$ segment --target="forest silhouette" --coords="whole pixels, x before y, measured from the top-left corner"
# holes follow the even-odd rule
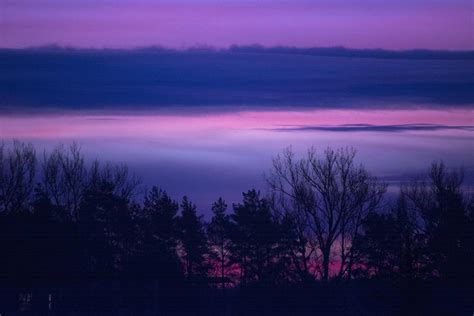
[[[448,168],[441,161],[428,166],[426,175],[401,185],[396,200],[387,197],[387,185],[356,161],[356,151],[350,148],[330,149],[320,152],[311,147],[301,158],[289,148],[273,159],[272,168],[266,172],[266,193],[251,189],[243,193],[241,202],[229,205],[220,197],[212,204],[211,215],[206,221],[190,198],[174,199],[163,188],[153,187],[144,193],[139,190],[139,181],[125,166],[86,160],[78,145],[60,146],[51,151],[40,152],[31,144],[14,141],[0,146],[0,315],[317,315],[470,315],[474,310],[474,200],[463,184],[463,171]]]

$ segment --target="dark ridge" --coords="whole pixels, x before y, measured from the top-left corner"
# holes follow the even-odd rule
[[[252,45],[232,45],[227,48],[218,48],[210,46],[195,46],[183,49],[178,49],[155,45],[132,48],[81,48],[69,46],[64,46],[56,44],[50,44],[42,46],[30,47],[19,49],[4,48],[0,50],[17,51],[52,52],[81,52],[85,53],[110,52],[138,52],[161,53],[194,53],[198,52],[229,53],[280,54],[317,56],[340,57],[367,58],[398,59],[446,59],[450,60],[463,59],[474,59],[474,50],[469,50],[464,51],[420,49],[400,50],[372,49],[361,49],[349,48],[341,46],[329,47],[306,47],[276,46],[268,47],[256,44]]]
[[[265,47],[257,45],[245,46],[236,46],[230,46],[229,51],[233,52],[252,53],[283,54],[309,55],[316,56],[348,57],[365,58],[401,59],[474,59],[474,51],[457,51],[435,50],[422,49],[404,50],[366,49],[355,49],[343,47],[318,47],[302,48],[282,46],[272,47]]]

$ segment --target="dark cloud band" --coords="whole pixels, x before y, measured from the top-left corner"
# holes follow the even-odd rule
[[[410,124],[388,125],[357,124],[342,124],[344,125],[326,126],[304,126],[284,127],[272,129],[278,131],[316,131],[339,132],[396,132],[419,131],[455,130],[462,130],[472,132],[474,131],[474,126],[467,126],[459,125],[455,126],[451,125],[431,124]]]

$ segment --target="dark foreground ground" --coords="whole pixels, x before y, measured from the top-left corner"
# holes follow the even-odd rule
[[[112,288],[115,284],[110,284],[110,288],[103,284],[92,288],[86,289],[79,286],[51,291],[47,290],[34,292],[35,297],[43,296],[48,303],[35,305],[35,300],[29,301],[27,296],[22,296],[19,302],[15,298],[15,292],[4,288],[1,292],[0,306],[2,315],[471,315],[474,310],[474,289],[472,285],[456,286],[436,282],[402,283],[371,281],[363,281],[343,284],[315,284],[307,287],[261,288],[208,289],[198,288],[180,288],[150,291],[152,289],[134,288],[130,285],[127,289]]]

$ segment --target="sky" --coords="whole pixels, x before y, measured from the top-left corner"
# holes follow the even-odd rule
[[[474,185],[474,67],[473,58],[414,58],[412,53],[401,58],[345,57],[271,53],[243,53],[207,50],[201,51],[132,50],[116,51],[41,49],[25,50],[0,50],[0,141],[8,143],[13,139],[34,143],[39,153],[60,144],[76,142],[82,147],[88,161],[97,158],[115,163],[125,163],[142,181],[143,189],[156,184],[178,199],[185,195],[190,197],[204,214],[209,214],[211,203],[221,196],[230,204],[241,200],[241,193],[254,187],[265,192],[264,173],[270,169],[272,158],[291,145],[300,156],[312,145],[319,149],[352,146],[358,150],[360,160],[370,171],[391,185],[391,193],[397,192],[397,185],[426,172],[431,162],[442,160],[450,167],[465,167],[467,184]]]
[[[212,203],[221,195],[229,204],[240,201],[242,192],[255,187],[266,193],[265,176],[271,168],[271,160],[290,144],[299,157],[313,145],[319,153],[329,146],[333,148],[352,146],[358,150],[357,161],[365,164],[368,170],[390,185],[389,192],[394,193],[398,191],[397,185],[425,173],[432,161],[443,160],[449,167],[464,167],[466,174],[465,183],[472,187],[474,180],[474,138],[473,109],[466,108],[447,111],[440,109],[367,110],[355,109],[288,111],[249,111],[214,113],[199,116],[147,114],[148,115],[59,113],[44,115],[20,116],[0,116],[0,138],[8,145],[12,138],[33,143],[40,154],[44,149],[49,150],[60,143],[68,145],[74,141],[80,145],[87,161],[97,158],[114,163],[126,163],[132,172],[141,179],[140,191],[155,185],[164,189],[177,200],[186,194],[199,206],[199,210],[208,215]]]
[[[272,0],[120,0],[0,0],[0,48],[19,48],[55,44],[78,47],[115,48],[127,48],[154,45],[179,48],[201,45],[224,47],[235,44],[241,45],[254,44],[269,46],[277,45],[302,47],[341,46],[355,48],[420,49],[474,50],[473,23],[473,1],[467,0]]]
[[[394,187],[425,170],[433,160],[444,160],[448,165],[466,167],[468,184],[474,183],[474,114],[474,53],[358,51],[334,49],[324,50],[287,49],[291,47],[328,47],[341,46],[358,49],[382,48],[388,50],[432,49],[439,50],[474,50],[472,0],[111,0],[0,0],[0,48],[30,48],[18,50],[0,49],[0,142],[15,139],[34,143],[39,151],[75,141],[81,145],[87,158],[127,164],[143,181],[144,186],[159,185],[177,198],[187,195],[206,209],[221,195],[230,203],[239,201],[240,193],[254,187],[265,190],[264,174],[270,167],[272,158],[290,144],[300,154],[313,145],[319,148],[353,146],[360,150],[359,161]],[[133,50],[137,47],[160,46],[179,49],[200,46],[220,48],[253,44],[284,47],[263,50],[257,47],[235,48],[227,50]],[[31,48],[50,44],[79,48],[75,49]],[[90,50],[81,48],[125,48],[129,50]]]

